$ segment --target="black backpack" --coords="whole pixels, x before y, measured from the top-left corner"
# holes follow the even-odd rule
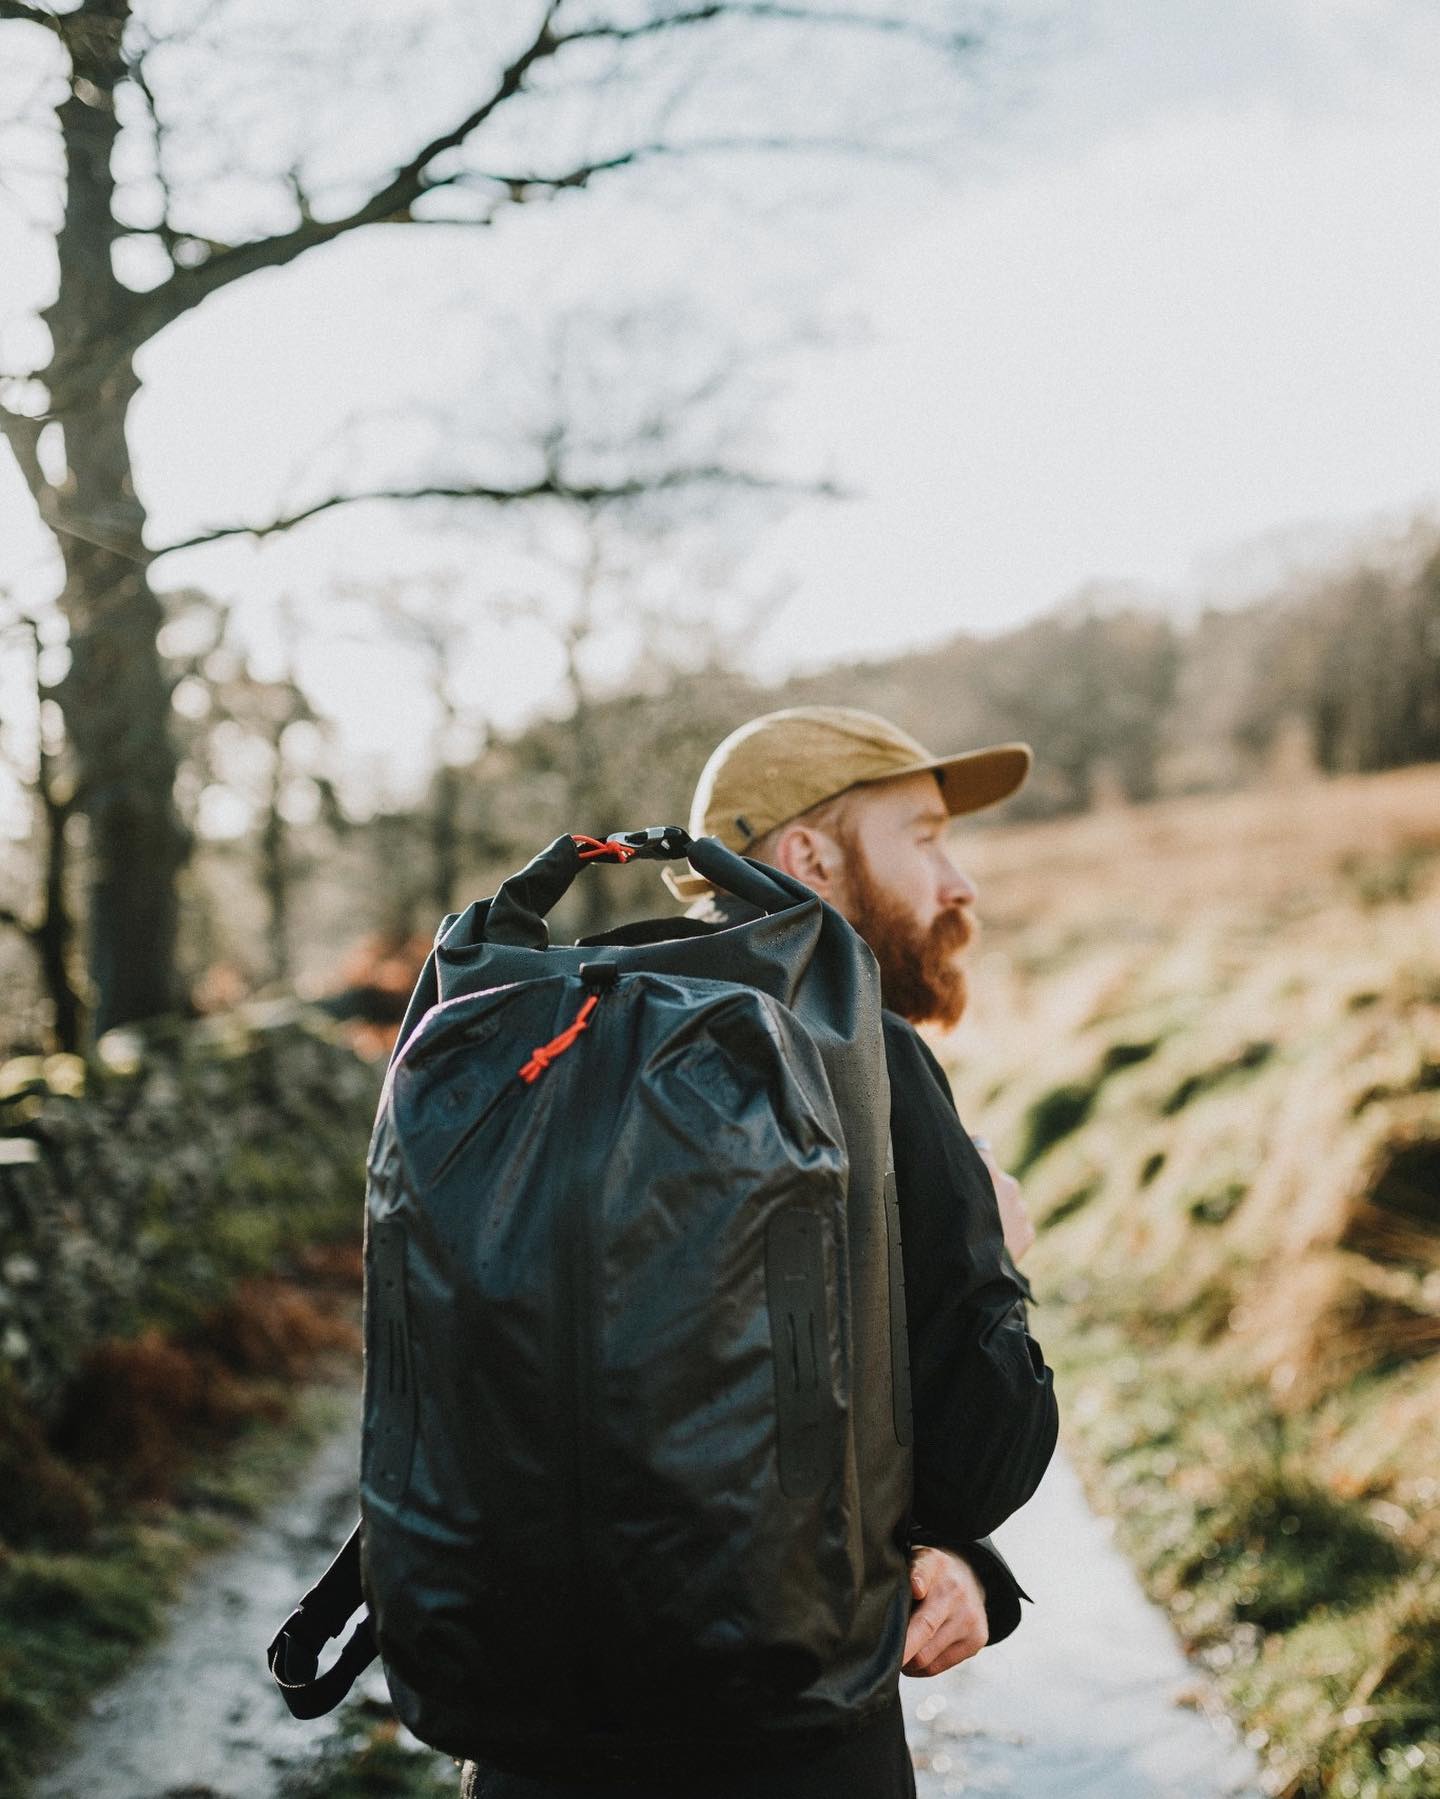
[[[604,839],[563,835],[487,900],[444,922],[410,1003],[379,1107],[367,1172],[362,1524],[270,1646],[270,1666],[297,1716],[329,1711],[378,1651],[398,1715],[420,1740],[451,1754],[520,1767],[630,1765],[670,1753],[827,1733],[863,1724],[893,1699],[908,1611],[905,1538],[910,1496],[908,1369],[878,970],[867,944],[802,882],[670,826]],[[587,861],[678,855],[763,915],[722,930],[684,917],[643,921],[568,946],[550,945],[544,918]],[[317,1657],[363,1601],[370,1611],[325,1675]]]

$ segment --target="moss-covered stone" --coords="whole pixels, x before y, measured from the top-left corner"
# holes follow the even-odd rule
[[[320,1019],[298,1007],[268,1008],[258,1016],[235,1015],[187,1030],[111,1033],[91,1061],[77,1068],[74,1058],[16,1058],[0,1072],[0,1136],[33,1146],[33,1161],[0,1160],[0,1366],[35,1413],[52,1420],[88,1352],[107,1339],[138,1336],[149,1324],[180,1332],[230,1295],[239,1279],[267,1271],[310,1245],[358,1234],[362,1212],[363,1160],[379,1084],[379,1070],[363,1061]]]

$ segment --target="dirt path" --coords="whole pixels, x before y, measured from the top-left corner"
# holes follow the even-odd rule
[[[955,1795],[1023,1795],[1025,1799],[1259,1799],[1252,1760],[1227,1729],[1175,1700],[1204,1690],[1160,1614],[1146,1600],[1101,1523],[1089,1513],[1071,1468],[1057,1462],[1034,1501],[1000,1536],[1035,1604],[1014,1638],[935,1681],[901,1681],[921,1799]],[[232,1550],[207,1562],[165,1640],[97,1700],[68,1758],[36,1786],[35,1799],[276,1799],[286,1769],[310,1760],[325,1737],[326,1725],[293,1722],[265,1675],[264,1648],[275,1628],[354,1521],[357,1423],[349,1423],[323,1447],[297,1478],[296,1492]],[[385,1696],[378,1663],[362,1686],[376,1698]]]

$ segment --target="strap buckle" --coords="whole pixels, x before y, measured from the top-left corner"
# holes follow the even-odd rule
[[[691,841],[688,832],[678,825],[650,826],[637,830],[610,834],[604,841],[627,848],[634,857],[641,859],[677,859],[687,854]]]

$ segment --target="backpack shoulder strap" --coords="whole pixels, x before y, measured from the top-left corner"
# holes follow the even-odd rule
[[[345,1641],[334,1664],[322,1674],[318,1672],[320,1655],[326,1643],[339,1636],[355,1612],[365,1604],[360,1579],[360,1528],[358,1524],[335,1558],[280,1629],[266,1651],[268,1667],[292,1715],[303,1720],[316,1718],[338,1707],[358,1676],[378,1655],[368,1611]]]

